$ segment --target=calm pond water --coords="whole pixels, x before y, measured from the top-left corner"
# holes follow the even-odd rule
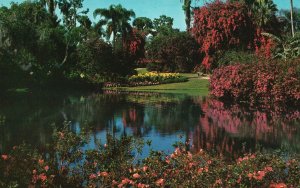
[[[275,111],[262,111],[234,105],[226,104],[219,101],[202,97],[191,97],[183,95],[143,93],[122,94],[108,93],[80,93],[50,92],[52,93],[26,94],[17,94],[0,97],[0,152],[5,152],[15,145],[25,142],[42,148],[51,142],[52,128],[51,124],[62,125],[64,121],[70,121],[72,130],[79,132],[82,127],[89,125],[93,127],[90,143],[85,148],[93,148],[95,138],[99,138],[105,143],[106,131],[114,131],[116,135],[131,135],[153,141],[150,149],[161,150],[168,152],[173,151],[173,144],[177,141],[183,141],[190,140],[194,150],[204,149],[213,150],[236,157],[244,150],[252,152],[257,144],[268,150],[284,149],[290,152],[300,153],[300,110],[291,110],[287,113],[282,113],[279,109]],[[150,147],[146,146],[144,150],[144,155],[148,154]]]

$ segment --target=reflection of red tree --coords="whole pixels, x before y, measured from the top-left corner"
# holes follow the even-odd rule
[[[141,127],[143,126],[144,122],[144,115],[143,113],[139,114],[137,113],[141,111],[141,108],[140,110],[135,107],[131,107],[128,109],[123,111],[122,116],[122,121],[124,129],[126,127],[133,129],[132,130],[134,135],[142,136],[140,135],[142,134]]]
[[[137,118],[136,109],[130,109],[129,112],[129,116],[131,121],[136,122]]]
[[[234,105],[227,107],[221,101],[210,99],[209,100],[201,101],[197,100],[194,102],[200,104],[205,114],[199,118],[199,125],[195,128],[193,136],[193,144],[196,150],[202,149],[215,149],[222,153],[226,152],[233,153],[236,151],[241,150],[242,145],[240,139],[247,140],[251,140],[252,143],[246,143],[253,146],[257,143],[261,142],[272,145],[277,143],[278,145],[283,140],[288,140],[288,142],[292,142],[297,132],[297,127],[291,125],[292,120],[299,122],[299,111],[296,111],[282,118],[276,111],[258,111],[258,110],[250,112],[242,108],[238,105]],[[240,141],[234,141],[238,139]]]
[[[126,127],[127,125],[126,116],[126,112],[123,111],[122,116],[122,121],[123,127]]]

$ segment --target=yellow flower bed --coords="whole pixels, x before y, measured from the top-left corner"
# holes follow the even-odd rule
[[[177,80],[179,81],[184,80],[185,77],[182,76],[178,73],[164,73],[152,72],[148,72],[146,73],[142,73],[129,77],[129,82],[150,82],[163,83],[166,81],[172,81],[176,82]]]

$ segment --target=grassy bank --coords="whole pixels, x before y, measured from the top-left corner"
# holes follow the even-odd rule
[[[117,90],[130,91],[139,92],[137,91],[144,92],[149,92],[166,93],[185,94],[193,96],[204,96],[208,95],[208,88],[209,80],[206,78],[199,78],[197,74],[187,73],[185,73],[179,74],[188,78],[187,82],[176,83],[164,84],[147,86],[129,87],[114,87],[104,88],[107,90]],[[147,69],[138,69],[136,70],[140,73],[145,73]]]

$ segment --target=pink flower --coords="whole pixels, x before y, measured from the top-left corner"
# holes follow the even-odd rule
[[[32,178],[32,183],[34,183],[35,184],[38,180],[39,177],[37,175],[33,175]]]
[[[43,165],[44,161],[43,159],[39,159],[38,161],[39,165]]]
[[[243,157],[242,159],[241,157],[237,159],[238,164],[242,162],[243,161]]]
[[[240,184],[242,179],[242,176],[240,175],[237,181],[238,184]]]
[[[95,174],[90,174],[89,179],[91,180],[96,178],[98,176]]]
[[[37,170],[35,169],[31,172],[35,175],[37,172]]]
[[[162,177],[161,179],[159,179],[154,183],[158,186],[163,186],[163,185],[165,181]]]
[[[129,183],[131,180],[127,178],[126,178],[122,180],[121,183],[122,184],[124,185],[125,184]]]
[[[252,159],[256,157],[253,153],[250,157]]]
[[[204,169],[202,168],[200,168],[197,170],[198,174],[201,174],[202,173]]]
[[[272,167],[268,167],[270,166],[266,167],[265,168],[264,170],[268,172],[269,172],[273,171]]]
[[[206,171],[204,172],[206,172],[210,171],[209,170],[208,166],[207,168],[206,166],[204,170]]]
[[[97,166],[97,162],[95,162],[93,164],[95,168]]]
[[[146,188],[150,186],[145,184],[140,183],[136,186],[139,188]]]
[[[138,173],[134,173],[136,174],[133,174],[133,178],[135,179],[139,179],[141,177]]]
[[[192,159],[192,155],[193,156],[190,151],[189,153],[188,151],[188,158],[191,159]]]
[[[180,148],[176,148],[174,152],[175,155],[180,155],[181,153]]]
[[[8,155],[1,155],[1,157],[3,160],[7,160],[8,159]]]
[[[39,175],[39,179],[43,182],[47,180],[47,176],[43,173]]]
[[[170,156],[172,159],[175,158],[175,155],[172,153]]]
[[[143,168],[142,168],[144,172],[146,172],[148,168],[147,166],[143,166]]]
[[[269,188],[287,188],[287,185],[284,183],[272,183]]]
[[[112,187],[113,187],[118,184],[118,182],[114,180],[112,182]]]
[[[45,171],[48,171],[49,170],[49,166],[48,165],[44,167]]]
[[[254,179],[258,180],[262,180],[265,175],[265,172],[263,171],[259,171],[255,174]]]
[[[99,175],[97,176],[107,177],[108,175],[108,173],[104,171],[105,172],[100,172],[96,173]]]

